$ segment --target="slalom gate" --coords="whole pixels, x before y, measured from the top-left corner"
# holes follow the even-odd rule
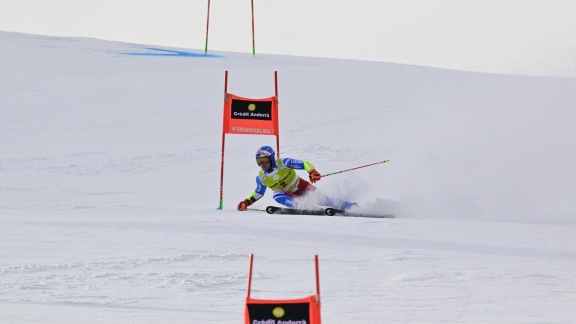
[[[277,71],[274,71],[275,95],[271,97],[258,99],[242,97],[228,93],[228,71],[225,71],[224,97],[223,114],[222,141],[220,185],[219,211],[223,209],[224,164],[224,158],[226,134],[261,135],[271,135],[276,137],[276,141],[277,157],[280,157],[279,140],[278,90]]]
[[[244,324],[321,324],[321,309],[319,283],[318,256],[315,255],[316,293],[307,297],[296,299],[275,299],[271,300],[265,299],[255,299],[250,297],[251,288],[253,261],[254,257],[251,253],[250,259],[247,295],[246,299]]]

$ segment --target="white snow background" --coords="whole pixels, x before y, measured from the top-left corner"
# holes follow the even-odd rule
[[[125,53],[162,53],[145,49],[152,46],[78,38],[52,37],[0,32],[0,323],[242,323],[250,253],[255,253],[252,298],[301,298],[315,293],[314,254],[319,256],[323,323],[573,323],[576,318],[576,78],[533,77],[475,73],[385,63],[287,56],[213,52],[219,57],[204,57],[202,50],[184,50],[200,56],[138,56]],[[258,146],[276,144],[273,136],[226,135],[224,210],[218,211],[224,71],[229,70],[228,92],[257,99],[274,95],[274,71],[278,71],[281,156],[309,160],[323,174],[389,159],[387,163],[326,177],[316,184],[321,192],[357,201],[362,208],[374,212],[384,205],[399,204],[398,218],[388,219],[271,215],[257,211],[237,212],[234,207],[253,190],[258,169],[253,157]],[[253,207],[261,208],[273,203],[270,192]]]

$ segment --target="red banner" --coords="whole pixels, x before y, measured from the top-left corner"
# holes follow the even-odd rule
[[[275,97],[259,99],[244,98],[231,94],[227,94],[224,103],[223,126],[223,133],[262,135],[279,135],[278,108],[278,103]]]
[[[281,300],[269,300],[246,298],[246,302],[244,320],[244,324],[263,323],[294,323],[321,324],[321,308],[316,295],[312,295],[301,299]]]

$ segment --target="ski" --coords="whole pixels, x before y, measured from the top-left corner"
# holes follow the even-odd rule
[[[374,215],[376,214],[367,214],[358,212],[350,211],[346,211],[334,208],[322,208],[304,209],[300,209],[284,207],[271,206],[267,206],[265,211],[270,214],[277,214],[300,215],[327,216],[353,217],[366,218],[394,218],[394,215],[390,214]]]
[[[334,208],[326,208],[325,210],[325,214],[329,216],[340,216],[347,217],[370,218],[394,218],[396,217],[392,214],[379,214],[365,213],[352,210],[353,211],[347,211]]]
[[[284,207],[271,206],[267,206],[265,210],[267,213],[272,214],[280,214],[303,215],[326,215],[325,210],[321,208],[313,209],[300,209]]]

